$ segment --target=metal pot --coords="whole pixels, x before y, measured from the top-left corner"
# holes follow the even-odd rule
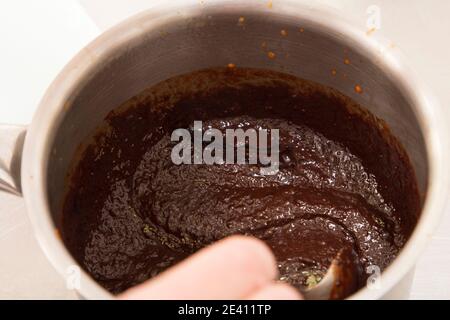
[[[237,1],[211,0],[204,3],[189,1],[172,1],[157,5],[150,10],[131,18],[103,34],[80,52],[63,70],[47,91],[26,133],[22,156],[22,144],[26,129],[12,126],[0,127],[0,149],[1,153],[0,184],[3,188],[23,195],[34,230],[42,248],[57,270],[64,274],[68,267],[76,264],[55,231],[65,193],[65,178],[71,161],[80,145],[112,109],[149,86],[173,76],[208,67],[223,66],[233,63],[239,66],[271,69],[288,73],[333,87],[352,98],[385,121],[405,148],[415,169],[423,199],[422,214],[413,234],[395,261],[383,272],[379,289],[364,288],[350,297],[356,299],[406,297],[415,263],[438,222],[448,197],[449,176],[445,163],[449,151],[441,107],[432,98],[422,84],[403,63],[403,58],[397,49],[388,46],[385,41],[356,28],[354,24],[333,12],[303,5],[292,1],[279,1],[270,9],[264,1],[257,0]],[[113,297],[82,271],[80,293],[85,298],[111,298]],[[356,85],[363,89],[362,93],[354,91]]]

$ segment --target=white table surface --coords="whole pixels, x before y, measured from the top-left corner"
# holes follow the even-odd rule
[[[0,123],[29,123],[40,98],[51,81],[68,60],[80,49],[102,31],[121,20],[154,4],[153,0],[39,0],[5,0],[0,3],[0,37],[1,41],[0,60]],[[450,0],[381,0],[377,1],[357,0],[326,0],[314,1],[298,0],[306,2],[324,3],[353,16],[365,28],[367,18],[366,9],[371,5],[377,5],[381,10],[382,22],[380,31],[405,52],[411,65],[432,89],[443,105],[450,105],[450,46],[448,42],[450,35],[450,20],[448,16]],[[77,296],[65,287],[65,283],[49,263],[34,238],[22,199],[0,192],[0,299],[24,299],[31,298],[54,299],[73,299]],[[450,299],[450,209],[446,215],[427,249],[417,264],[411,297],[421,299]],[[274,7],[281,0],[273,0]]]

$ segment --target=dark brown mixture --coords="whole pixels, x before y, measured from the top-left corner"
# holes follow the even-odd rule
[[[118,293],[157,274],[208,244],[232,234],[252,235],[264,240],[273,250],[279,263],[280,278],[302,290],[320,281],[333,259],[338,255],[351,277],[331,298],[344,298],[365,284],[367,266],[376,265],[383,269],[394,259],[414,228],[420,211],[420,203],[414,174],[404,151],[380,121],[346,97],[331,89],[286,75],[268,71],[236,68],[224,68],[201,71],[167,80],[135,97],[110,114],[83,151],[80,160],[74,160],[74,168],[64,209],[62,228],[63,239],[78,262],[101,284],[113,293]],[[280,130],[280,171],[275,176],[261,176],[258,165],[174,165],[169,157],[175,143],[170,141],[171,132],[177,128],[192,128],[194,120],[202,120],[204,128],[216,128],[224,132],[226,128],[259,128]]]

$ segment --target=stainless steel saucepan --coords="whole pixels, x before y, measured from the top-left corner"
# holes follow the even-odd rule
[[[444,160],[450,159],[442,108],[430,95],[419,79],[405,66],[402,55],[383,40],[367,33],[336,13],[323,8],[305,6],[293,1],[278,1],[270,8],[265,1],[257,0],[236,1],[210,0],[203,3],[196,0],[183,1],[168,1],[132,18],[106,32],[81,51],[62,71],[47,91],[30,125],[26,128],[7,126],[0,126],[0,184],[3,189],[22,195],[26,202],[28,213],[38,240],[49,259],[61,274],[76,263],[55,232],[65,190],[65,177],[71,160],[80,144],[112,109],[149,86],[173,76],[208,67],[225,66],[230,63],[240,66],[270,69],[288,73],[333,87],[357,101],[386,122],[405,148],[416,172],[424,202],[420,220],[412,236],[394,262],[383,272],[380,289],[364,288],[349,298],[357,299],[406,297],[415,263],[431,236],[443,211],[448,196],[449,176]],[[80,294],[86,298],[109,298],[113,297],[86,274],[82,272]]]

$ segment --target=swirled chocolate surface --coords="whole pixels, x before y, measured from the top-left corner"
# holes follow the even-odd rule
[[[376,266],[383,270],[396,256],[410,235],[419,215],[420,203],[414,174],[404,151],[382,122],[341,94],[331,89],[286,75],[267,71],[237,68],[206,70],[168,80],[143,92],[109,114],[104,123],[87,143],[79,159],[75,160],[63,213],[62,230],[63,239],[78,262],[103,286],[114,293],[120,292],[157,274],[208,244],[232,234],[252,235],[265,241],[273,250],[278,261],[281,280],[289,282],[301,290],[320,281],[334,258],[338,256],[351,272],[331,298],[344,298],[365,284],[367,267]],[[170,139],[173,130],[179,128],[192,129],[194,120],[202,120],[204,128],[228,129],[247,128],[280,129],[280,169],[276,175],[261,175],[259,165],[226,164],[222,165],[175,165],[170,156],[174,144]]]

